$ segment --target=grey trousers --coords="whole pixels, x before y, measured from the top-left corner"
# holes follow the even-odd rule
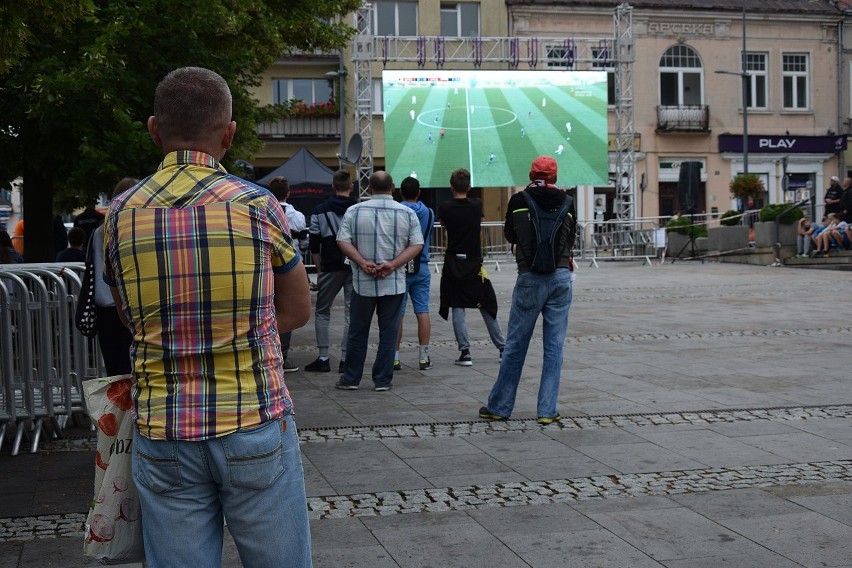
[[[459,351],[469,349],[470,345],[465,317],[465,308],[460,308],[452,307],[452,320],[453,328]],[[492,343],[499,349],[503,349],[505,345],[505,339],[498,320],[492,317],[486,310],[479,308],[484,321]]]
[[[341,361],[346,359],[346,349],[350,319],[350,306],[353,289],[351,270],[346,270],[320,273],[317,279],[317,295],[315,311],[315,329],[317,346],[321,357],[327,357],[329,353],[329,337],[330,313],[334,300],[342,288],[344,293],[344,324],[341,342]]]

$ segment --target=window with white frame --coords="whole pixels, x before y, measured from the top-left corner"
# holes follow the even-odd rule
[[[549,44],[545,45],[546,67],[553,69],[574,69],[575,65],[575,48],[561,44]]]
[[[768,77],[768,53],[762,53],[746,52],[745,69],[748,75],[747,80],[747,94],[748,108],[753,109],[764,109],[768,108],[768,97],[767,93]]]
[[[615,105],[615,69],[613,66],[613,62],[610,57],[611,52],[609,47],[592,47],[591,49],[593,60],[592,65],[592,69],[597,70],[603,70],[607,71],[607,105]]]
[[[782,54],[782,61],[783,93],[783,108],[799,110],[808,108],[808,94],[809,90],[808,81],[808,54]]]
[[[669,48],[660,59],[660,106],[674,106],[697,105],[703,104],[703,67],[699,56],[691,47],[684,45],[676,45]]]
[[[441,35],[445,37],[477,37],[480,35],[479,30],[479,10],[480,6],[478,2],[461,2],[457,3],[441,3],[440,10],[440,26]]]
[[[333,99],[333,93],[331,83],[326,79],[294,78],[292,79],[274,79],[272,83],[273,87],[273,104],[281,104],[291,100],[300,100],[309,106],[318,103],[325,103]]]
[[[418,36],[418,3],[409,1],[384,1],[380,0],[372,2],[373,10],[373,33],[377,36]]]

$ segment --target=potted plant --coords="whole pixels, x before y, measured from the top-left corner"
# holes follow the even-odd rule
[[[755,227],[755,238],[757,247],[772,247],[779,242],[784,247],[791,247],[795,255],[796,233],[796,222],[804,216],[804,212],[799,208],[790,209],[792,204],[786,203],[765,205],[759,212],[759,221]],[[776,218],[783,213],[782,217],[776,223]]]
[[[729,186],[732,196],[740,199],[743,209],[751,202],[765,191],[765,187],[761,178],[755,174],[739,174],[731,180]]]
[[[666,223],[666,227],[668,243],[667,248],[671,256],[677,256],[686,251],[690,238],[695,239],[694,244],[696,250],[706,250],[707,246],[706,239],[700,239],[708,236],[707,227],[702,224],[695,223],[691,217],[687,216],[674,216]]]
[[[708,233],[709,249],[715,251],[724,252],[747,249],[749,245],[749,228],[741,224],[742,220],[742,214],[733,210],[728,210],[721,215],[720,220],[720,226],[709,229]]]
[[[732,210],[728,210],[723,213],[720,217],[720,225],[725,226],[737,226],[742,224],[742,216],[739,212]]]

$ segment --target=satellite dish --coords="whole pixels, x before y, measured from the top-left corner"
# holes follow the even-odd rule
[[[360,159],[363,148],[363,141],[361,135],[356,133],[352,135],[348,144],[346,156],[342,156],[338,152],[337,156],[341,164],[355,165]]]

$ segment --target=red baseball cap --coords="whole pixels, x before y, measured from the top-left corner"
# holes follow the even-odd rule
[[[538,179],[553,180],[557,178],[557,165],[556,160],[549,156],[543,155],[538,157],[532,162],[530,172],[530,180]]]

